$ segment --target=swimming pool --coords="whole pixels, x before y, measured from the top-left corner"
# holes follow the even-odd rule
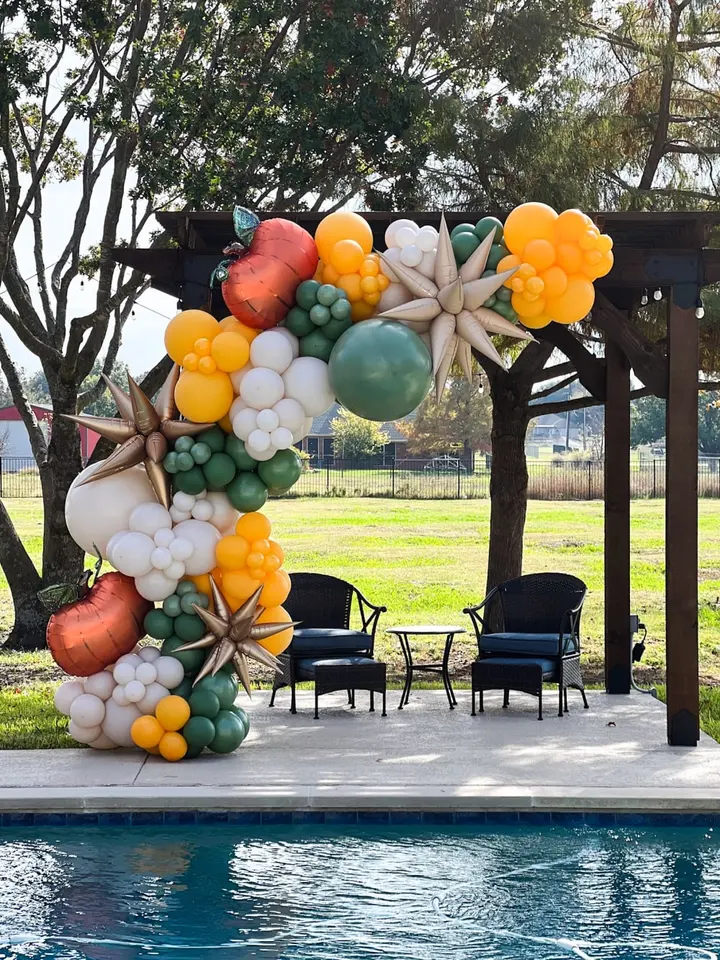
[[[715,960],[720,947],[720,852],[713,828],[608,828],[516,825],[505,827],[331,827],[320,825],[276,827],[226,824],[167,827],[83,827],[4,829],[0,835],[0,957],[117,960],[148,957],[224,960],[376,960],[556,960],[575,956],[587,960]]]

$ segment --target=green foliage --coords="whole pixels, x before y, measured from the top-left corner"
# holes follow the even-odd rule
[[[341,457],[349,459],[359,459],[370,458],[378,454],[389,441],[389,435],[381,429],[381,425],[375,422],[363,419],[342,408],[332,422],[335,455]]]
[[[475,376],[471,384],[463,377],[457,374],[449,380],[441,400],[437,402],[431,392],[418,409],[414,419],[401,423],[400,428],[408,439],[408,453],[415,455],[437,455],[467,449],[476,451],[488,447],[490,442],[491,401],[488,393],[484,390],[480,376]]]
[[[631,408],[631,446],[637,446],[655,443],[665,437],[666,427],[665,419],[666,403],[663,399],[650,396],[633,401]],[[716,457],[720,456],[720,392],[703,391],[698,393],[698,452],[705,456]]]
[[[82,747],[67,734],[68,718],[59,714],[54,706],[54,692],[57,684],[49,683],[37,683],[27,687],[7,688],[0,691],[0,749],[41,749],[75,747]]]

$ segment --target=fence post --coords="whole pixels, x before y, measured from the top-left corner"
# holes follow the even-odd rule
[[[461,495],[461,462],[458,457],[457,466],[457,499],[460,499]]]
[[[592,498],[592,461],[588,461],[587,464],[587,491],[588,495],[586,499],[591,500]]]
[[[652,462],[653,466],[653,490],[652,497],[653,499],[657,498],[656,477],[656,465],[657,461],[654,457]]]
[[[391,476],[391,497],[395,499],[395,465],[396,461],[393,457],[392,463]]]
[[[329,495],[330,485],[330,458],[326,456],[325,460],[326,474],[326,495]]]

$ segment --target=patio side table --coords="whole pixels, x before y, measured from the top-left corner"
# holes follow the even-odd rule
[[[452,645],[455,635],[466,632],[465,628],[453,626],[420,625],[391,627],[386,632],[397,636],[399,640],[406,664],[406,678],[398,709],[402,709],[408,702],[415,671],[435,673],[441,674],[451,711],[458,704],[450,681],[449,670],[449,659]],[[419,664],[414,662],[409,637],[413,635],[420,636],[446,636],[442,662],[430,663]]]

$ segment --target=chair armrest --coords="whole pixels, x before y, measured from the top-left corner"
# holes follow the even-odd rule
[[[484,608],[499,590],[495,586],[479,604],[467,607],[463,609],[463,614],[470,615],[478,641],[485,628],[485,623],[483,618],[479,615],[479,611]]]
[[[558,651],[559,655],[563,655],[566,651],[567,641],[563,641],[566,623],[568,624],[571,636],[575,636],[577,640],[577,651],[580,652],[580,639],[577,630],[577,625],[584,602],[584,597],[576,606],[565,611],[561,619],[558,640]]]
[[[372,603],[355,587],[354,589],[357,596],[363,631],[370,634],[374,642],[376,631],[381,613],[387,612],[387,607],[383,605],[376,605]]]

